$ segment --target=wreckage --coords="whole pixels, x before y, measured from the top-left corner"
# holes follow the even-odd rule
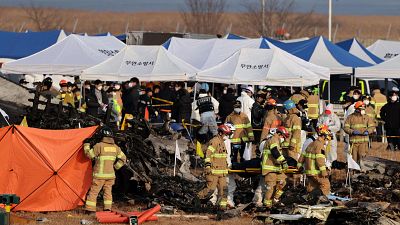
[[[366,173],[353,175],[351,188],[342,184],[346,182],[339,180],[332,183],[332,190],[336,193],[331,198],[331,205],[314,205],[318,203],[302,198],[306,193],[305,188],[298,181],[297,185],[289,184],[282,200],[285,206],[274,208],[271,214],[259,213],[251,202],[254,195],[253,191],[257,185],[257,173],[246,172],[246,165],[238,165],[237,170],[244,170],[241,178],[236,179],[237,187],[234,200],[239,207],[219,214],[218,218],[223,219],[247,214],[254,215],[256,219],[271,223],[300,224],[397,224],[393,221],[400,221],[400,163],[373,158],[366,158],[366,166],[370,168]],[[137,187],[131,190],[133,196],[146,202],[157,202],[176,209],[192,213],[215,213],[217,209],[201,203],[196,197],[198,192],[205,186],[204,177],[200,175],[195,176],[192,172],[203,166],[203,160],[195,156],[194,145],[190,138],[185,138],[187,131],[181,133],[170,130],[169,122],[159,127],[150,127],[146,121],[138,119],[129,120],[130,127],[126,131],[114,131],[114,138],[117,143],[127,155],[129,179],[116,177],[124,182],[130,182]],[[107,125],[107,116],[102,120],[91,117],[70,107],[55,103],[50,99],[40,95],[38,91],[32,92],[22,87],[9,87],[7,82],[1,83],[5,88],[17,88],[24,96],[1,96],[6,105],[13,106],[11,115],[15,116],[15,121],[22,120],[21,115],[26,115],[30,126],[45,129],[70,129],[98,125]],[[177,176],[173,176],[175,151],[178,144],[182,160],[178,162]],[[96,133],[89,141],[94,145],[102,138],[100,133]],[[32,99],[26,102],[23,98]]]

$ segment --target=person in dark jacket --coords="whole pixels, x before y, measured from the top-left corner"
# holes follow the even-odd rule
[[[183,119],[186,123],[190,123],[191,112],[191,100],[189,92],[184,88],[184,84],[183,82],[179,82],[175,84],[175,96],[174,103],[172,109],[172,119],[176,119],[176,122],[181,123]]]
[[[134,77],[135,78],[131,78],[128,84],[128,86],[125,90],[122,95],[123,107],[123,118],[125,114],[131,114],[134,116],[138,116],[138,112],[139,94],[139,89],[140,83],[138,78]]]
[[[103,89],[103,82],[99,80],[94,81],[94,86],[92,86],[85,97],[85,100],[87,108],[86,112],[90,115],[95,117],[100,118],[104,115],[107,109],[108,102],[108,98],[106,93]]]
[[[218,115],[220,116],[220,120],[223,121],[225,121],[226,117],[232,113],[234,108],[234,105],[236,100],[236,96],[234,96],[234,91],[232,88],[228,88],[226,94],[223,94],[220,99],[219,102],[219,108]]]
[[[258,143],[260,140],[261,135],[261,131],[263,127],[264,123],[264,119],[266,111],[264,107],[265,97],[265,95],[261,93],[260,93],[256,95],[256,100],[253,104],[251,111],[251,115],[252,115],[251,119],[251,123],[254,130],[254,138],[256,143]]]
[[[393,91],[390,91],[388,97],[388,103],[385,104],[381,109],[380,113],[381,119],[385,122],[384,126],[386,131],[386,135],[389,136],[400,136],[400,106],[399,97],[397,93]],[[388,137],[387,139],[388,141],[390,150],[399,150],[400,148],[400,138],[398,137],[394,137],[392,138]]]
[[[139,111],[139,115],[141,118],[145,118],[145,115],[146,107],[149,113],[149,118],[155,115],[155,112],[152,105],[153,105],[152,102],[153,90],[150,88],[145,88],[145,94],[139,96],[139,106],[138,104]]]

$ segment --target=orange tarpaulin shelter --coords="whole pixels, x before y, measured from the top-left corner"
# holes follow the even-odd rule
[[[60,211],[73,209],[80,205],[84,204],[85,195],[90,187],[92,178],[92,168],[91,161],[83,154],[83,141],[87,138],[91,137],[97,127],[92,127],[79,129],[63,130],[45,130],[20,126],[10,126],[0,129],[0,154],[1,158],[0,171],[0,193],[12,193],[20,196],[20,203],[13,208],[14,211]]]

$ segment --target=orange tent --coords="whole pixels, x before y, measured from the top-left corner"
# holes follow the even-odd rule
[[[85,139],[91,136],[95,131],[97,127],[67,130],[44,130],[19,126],[11,126],[0,129],[0,153],[2,162],[0,165],[0,193],[13,193],[21,197],[21,203],[13,208],[14,211],[60,211],[73,209],[80,205],[84,204],[85,195],[90,187],[92,176],[91,161],[84,155],[82,146]]]

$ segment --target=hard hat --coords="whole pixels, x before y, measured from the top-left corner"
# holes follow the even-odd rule
[[[108,127],[103,127],[101,130],[102,135],[106,136],[107,137],[112,137],[113,135],[113,134],[112,130]]]
[[[280,126],[276,128],[276,133],[280,134],[286,138],[290,137],[289,136],[289,133],[285,127],[284,126]]]
[[[242,105],[241,101],[236,100],[233,106],[235,107],[233,108],[241,108],[242,106]]]
[[[266,104],[272,106],[276,106],[277,104],[275,99],[271,98],[267,100]]]
[[[218,131],[226,135],[230,135],[232,131],[230,129],[227,125],[223,124],[218,126]]]
[[[245,92],[246,91],[253,93],[254,93],[254,90],[252,86],[249,86],[245,88]]]
[[[46,77],[43,81],[42,83],[44,84],[42,85],[49,86],[49,87],[52,86],[53,81],[52,78],[48,77]]]
[[[292,109],[296,107],[295,103],[291,100],[286,100],[283,104],[285,109],[288,110]]]
[[[360,101],[357,101],[355,104],[354,108],[357,109],[365,109],[365,105],[364,102]]]
[[[228,127],[231,131],[232,132],[234,132],[236,130],[235,126],[231,123],[228,122],[228,123],[223,124]]]
[[[59,83],[59,86],[64,87],[62,86],[67,86],[68,84],[69,83],[65,80],[61,80]]]
[[[333,136],[332,132],[330,131],[328,126],[323,124],[321,125],[319,125],[316,130],[318,135],[321,136],[323,136],[329,140],[332,140]]]

